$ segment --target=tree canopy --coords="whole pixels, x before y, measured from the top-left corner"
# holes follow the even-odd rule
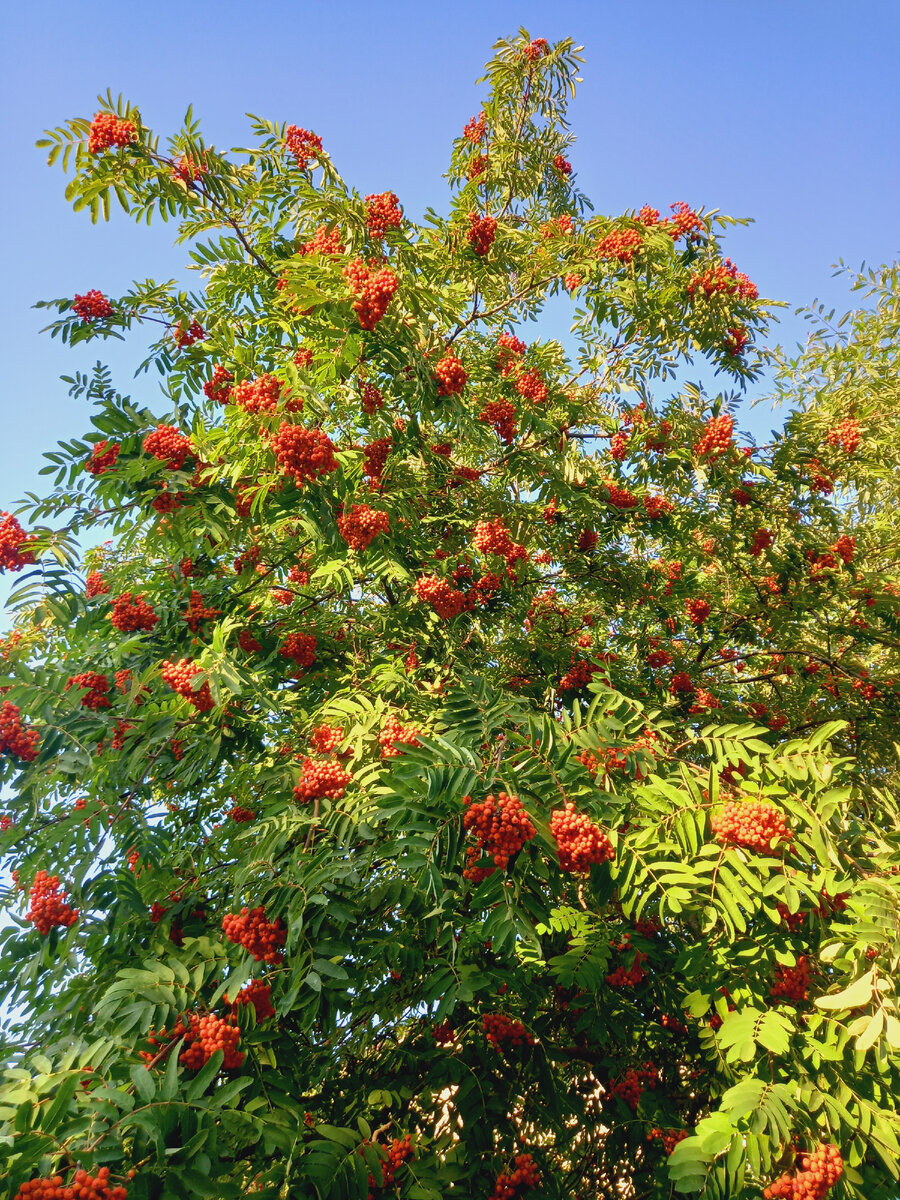
[[[671,1197],[889,1200],[898,1194],[900,1023],[893,983],[900,954],[900,858],[894,741],[900,680],[896,483],[897,273],[855,277],[875,302],[838,322],[817,310],[812,341],[794,360],[762,349],[773,306],[724,252],[731,218],[686,202],[599,217],[577,186],[566,106],[577,85],[578,48],[521,34],[494,47],[483,103],[451,147],[448,212],[412,222],[393,192],[358,195],[331,164],[325,135],[252,117],[254,147],[223,153],[206,144],[190,109],[181,130],[160,140],[133,105],[107,94],[93,119],[72,119],[39,142],[70,175],[66,197],[95,221],[117,206],[140,222],[171,221],[201,284],[195,292],[147,279],[117,298],[97,290],[48,303],[51,334],[70,344],[150,333],[134,396],[121,394],[104,365],[65,381],[89,411],[89,431],[47,454],[52,489],[0,517],[0,569],[18,573],[2,655],[0,852],[10,872],[0,978],[10,997],[0,1109],[1,1197],[213,1198]],[[754,444],[734,423],[742,393],[772,361],[789,416],[767,444]],[[571,306],[567,345],[539,335],[547,304]],[[693,366],[724,381],[717,395],[686,378]]]

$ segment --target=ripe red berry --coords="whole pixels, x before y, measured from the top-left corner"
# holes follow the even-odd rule
[[[90,323],[95,320],[106,319],[114,315],[114,310],[107,298],[97,289],[93,289],[85,294],[75,294],[73,304],[73,310],[81,318],[83,323]]]
[[[113,147],[122,148],[131,144],[137,139],[137,130],[133,122],[108,112],[98,112],[90,125],[88,139],[88,151],[96,156]]]

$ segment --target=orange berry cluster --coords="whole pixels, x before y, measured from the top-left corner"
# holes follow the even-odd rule
[[[236,384],[230,390],[230,402],[242,408],[251,415],[266,412],[274,412],[284,392],[284,386],[282,382],[270,374],[266,373],[257,378]],[[302,408],[302,399],[299,403]]]
[[[778,842],[788,842],[794,837],[787,827],[784,815],[768,803],[750,801],[729,801],[711,821],[711,826],[716,839],[726,845],[739,845],[763,854],[778,853]]]
[[[514,1200],[528,1190],[536,1189],[540,1184],[541,1178],[531,1154],[525,1153],[515,1157],[513,1170],[509,1173],[503,1172],[498,1176],[490,1200]]]
[[[768,528],[758,528],[755,533],[749,552],[751,556],[758,557],[774,543],[774,535]]]
[[[615,851],[608,837],[586,814],[575,812],[574,802],[569,801],[560,809],[555,810],[551,815],[550,826],[551,832],[556,840],[560,866],[563,871],[581,873],[588,871],[593,864],[611,860],[615,857]]]
[[[482,554],[493,554],[504,558],[509,566],[522,559],[527,559],[528,553],[524,546],[514,542],[502,519],[497,518],[493,520],[482,520],[476,523],[473,539],[473,545]]]
[[[223,1069],[238,1069],[242,1064],[246,1055],[237,1048],[240,1040],[240,1030],[227,1018],[221,1018],[213,1014],[203,1016],[190,1014],[190,1027],[184,1032],[184,1044],[178,1060],[189,1069],[199,1070],[219,1050],[224,1051]],[[177,1027],[173,1034],[181,1037]]]
[[[750,339],[750,335],[746,328],[741,326],[728,329],[724,341],[724,346],[727,353],[733,357],[736,357],[742,354]]]
[[[375,270],[366,265],[362,259],[358,257],[344,269],[343,273],[352,291],[357,297],[352,306],[362,329],[369,331],[374,330],[385,314],[387,308],[399,285],[398,277],[387,266]]]
[[[637,507],[639,500],[628,489],[621,487],[611,479],[604,479],[602,483],[608,493],[607,503],[621,510],[626,510]]]
[[[473,116],[466,124],[463,131],[464,138],[474,145],[481,141],[486,131],[486,114],[482,110],[477,117]]]
[[[557,691],[577,690],[589,684],[600,669],[598,665],[584,660],[573,661],[568,670],[561,678],[557,686]]]
[[[253,980],[240,990],[232,1006],[232,1013],[236,1014],[238,1005],[250,1004],[254,1007],[257,1021],[276,1017],[275,1010],[271,1002],[271,986],[262,980]]]
[[[460,361],[448,350],[435,366],[435,374],[438,384],[438,395],[443,396],[462,393],[468,378],[467,374]]]
[[[659,1081],[659,1072],[653,1063],[645,1062],[641,1068],[629,1068],[618,1082],[613,1085],[612,1093],[620,1098],[635,1111],[641,1096],[646,1089],[655,1089]]]
[[[465,595],[453,587],[447,580],[434,575],[422,577],[415,582],[414,591],[419,599],[431,605],[439,616],[445,619],[451,619],[457,616],[467,608],[467,599]]]
[[[145,437],[143,441],[143,449],[161,461],[170,469],[180,469],[188,456],[192,451],[190,439],[171,426],[160,423],[157,428]]]
[[[525,843],[536,835],[535,827],[517,796],[500,793],[488,795],[481,803],[473,803],[471,796],[463,797],[463,804],[468,807],[463,819],[464,830],[473,831],[477,839],[477,847],[470,847],[467,853],[468,865],[463,872],[464,877],[479,883],[497,868],[504,869],[508,866],[510,858],[521,850]],[[478,868],[473,865],[484,855],[490,856],[495,864],[494,868]]]
[[[111,624],[117,629],[123,632],[146,631],[152,631],[158,622],[159,618],[151,605],[144,600],[144,593],[135,596],[130,592],[125,592],[114,599],[110,616]]]
[[[403,725],[395,714],[391,714],[387,719],[379,734],[378,739],[382,758],[386,758],[399,756],[403,753],[394,743],[400,743],[405,745],[416,746],[420,745],[418,738],[420,731],[416,725]]]
[[[491,424],[497,434],[504,443],[508,445],[512,443],[518,431],[517,420],[517,413],[514,405],[508,400],[488,401],[478,418],[482,422]]]
[[[388,1187],[394,1183],[396,1172],[405,1161],[413,1157],[414,1151],[411,1141],[411,1134],[406,1134],[403,1139],[394,1138],[388,1151],[387,1160],[383,1163],[382,1170],[383,1176],[382,1187]]]
[[[82,1169],[77,1170],[74,1174],[70,1185],[64,1187],[61,1175],[36,1179],[22,1183],[13,1200],[126,1200],[128,1190],[122,1185],[112,1186],[109,1182],[110,1171],[108,1167],[101,1167],[95,1176]]]
[[[666,1155],[670,1155],[678,1144],[688,1136],[688,1130],[662,1129],[655,1127],[647,1134],[647,1141],[656,1139],[662,1142]]]
[[[302,347],[294,353],[293,361],[295,366],[299,369],[303,369],[310,366],[314,360],[314,356],[312,350],[306,347]]]
[[[323,225],[318,227],[313,238],[303,244],[298,251],[300,256],[306,256],[314,254],[328,255],[332,256],[344,253],[345,248],[341,240],[340,231],[336,228],[329,230],[327,226]]]
[[[519,374],[516,384],[516,391],[525,399],[536,404],[544,403],[547,399],[549,393],[545,382],[537,370],[528,370]]]
[[[344,738],[344,727],[331,726],[327,724],[320,724],[313,729],[310,739],[311,746],[318,754],[331,754]]]
[[[808,991],[810,979],[810,969],[808,957],[800,954],[794,967],[778,964],[776,968],[776,979],[769,991],[769,995],[775,999],[781,999],[796,1003],[802,1003],[808,1000]]]
[[[91,598],[100,595],[108,593],[110,589],[109,585],[105,582],[100,572],[95,571],[89,573],[86,579],[85,594],[86,598]]]
[[[860,445],[860,426],[857,420],[849,418],[837,423],[830,428],[827,434],[827,442],[829,446],[842,448],[848,454],[854,454]]]
[[[372,441],[363,447],[363,452],[365,461],[364,476],[376,482],[380,482],[388,456],[393,446],[393,440],[389,437],[383,437]]]
[[[24,918],[34,924],[39,933],[47,935],[53,927],[70,927],[78,918],[79,912],[66,903],[66,891],[61,889],[58,875],[48,876],[44,870],[38,870],[29,893],[29,908]]]
[[[184,183],[189,185],[197,181],[201,175],[208,173],[208,168],[189,154],[183,154],[174,162],[172,170],[173,175]]]
[[[221,614],[220,610],[206,604],[201,593],[197,591],[192,591],[190,597],[189,604],[184,614],[183,619],[190,629],[196,633],[203,621],[211,620]]]
[[[383,407],[384,401],[382,393],[375,385],[367,381],[361,385],[361,400],[364,413],[371,415],[379,409]]]
[[[600,258],[613,258],[622,263],[630,263],[643,244],[643,236],[640,231],[633,229],[612,230],[599,240],[595,249]]]
[[[711,606],[707,600],[700,598],[690,598],[685,601],[685,608],[690,621],[695,625],[698,626],[704,623],[710,612]]]
[[[751,301],[758,298],[758,289],[745,273],[739,272],[730,259],[726,258],[723,262],[712,265],[702,272],[696,273],[689,282],[686,289],[689,296],[693,298],[696,292],[700,291],[708,298],[717,293],[732,294],[742,301]]]
[[[203,384],[203,391],[207,398],[217,403],[224,405],[230,402],[231,388],[233,381],[233,375],[222,366],[218,364],[214,367],[213,376]]]
[[[724,454],[731,448],[734,423],[733,419],[728,413],[710,418],[705,427],[702,436],[693,448],[694,452],[698,457],[712,459]]]
[[[830,1188],[836,1183],[843,1173],[843,1160],[838,1148],[830,1144],[820,1144],[812,1154],[798,1155],[798,1160],[794,1171],[785,1173],[774,1183],[767,1187],[763,1193],[765,1200],[822,1200]]]
[[[85,471],[96,476],[101,475],[115,466],[120,450],[119,443],[111,443],[106,439],[102,439],[93,445],[91,456],[84,464]]]
[[[88,149],[91,154],[97,155],[112,147],[122,148],[134,142],[138,136],[134,123],[108,112],[97,112],[89,128],[88,141]]]
[[[204,681],[200,688],[194,689],[192,682],[195,676],[202,672],[202,668],[191,659],[183,659],[176,663],[168,660],[161,662],[161,676],[170,688],[187,700],[200,712],[207,712],[215,706],[208,681]]]
[[[607,984],[612,987],[634,988],[642,981],[646,974],[643,968],[643,963],[647,961],[647,956],[641,952],[636,950],[634,959],[631,968],[620,966],[605,977]]]
[[[830,547],[842,560],[846,564],[851,563],[855,557],[856,545],[856,539],[848,535],[843,535]]]
[[[378,240],[383,239],[388,229],[400,229],[402,222],[402,211],[399,206],[398,198],[392,191],[379,194],[373,194],[366,196],[365,201],[367,226],[370,237]]]
[[[300,169],[305,170],[309,162],[317,157],[318,152],[322,151],[322,138],[312,132],[292,124],[285,129],[285,145],[296,160]]]
[[[294,661],[298,667],[305,668],[311,667],[316,662],[316,639],[314,635],[300,632],[295,632],[288,635],[278,652],[280,656]]]
[[[364,504],[353,505],[349,512],[337,517],[338,531],[350,547],[356,550],[362,550],[368,547],[379,534],[387,532],[389,527],[389,516],[386,512],[375,510]]]
[[[114,315],[114,310],[108,299],[98,289],[93,289],[84,294],[75,294],[73,302],[73,310],[81,319],[83,323],[89,323],[95,320],[106,319]]]
[[[206,338],[206,333],[197,319],[193,318],[188,324],[186,319],[176,325],[173,335],[175,342],[179,349],[187,348]]]
[[[466,239],[477,255],[482,256],[487,254],[495,239],[497,226],[497,219],[490,216],[481,216],[476,213],[468,213],[469,228],[466,234]]]
[[[572,172],[572,167],[570,162],[565,159],[563,155],[559,154],[554,157],[552,164],[557,173],[563,176],[569,176]]]
[[[254,820],[256,816],[254,811],[239,804],[235,804],[225,815],[236,823],[248,823]]]
[[[279,964],[284,960],[280,950],[285,945],[286,931],[278,918],[273,923],[266,920],[265,909],[262,905],[250,911],[245,905],[239,914],[226,914],[222,920],[222,929],[228,939],[234,943],[242,946],[258,961],[274,965]]]
[[[657,495],[645,495],[643,498],[643,505],[649,519],[657,519],[669,515],[674,509],[674,504],[664,497]]]
[[[702,219],[685,202],[681,201],[670,205],[670,210],[674,213],[673,217],[662,223],[671,237],[676,240],[680,237],[702,231],[704,227]],[[690,240],[697,240],[695,237]]]
[[[497,338],[498,354],[498,369],[502,375],[508,375],[518,371],[519,365],[518,360],[526,353],[527,347],[523,341],[511,333],[502,332]]]
[[[283,472],[292,476],[296,484],[300,486],[338,468],[333,444],[325,433],[319,428],[309,429],[283,422],[279,430],[271,439],[271,445],[279,465]]]
[[[262,649],[262,645],[252,634],[249,630],[242,630],[238,637],[238,643],[241,649],[248,653],[259,653]]]
[[[0,571],[19,571],[26,565],[35,563],[33,551],[21,549],[37,539],[35,535],[25,533],[15,516],[5,511],[0,514],[0,565]]]
[[[523,48],[522,53],[523,57],[530,63],[534,63],[549,53],[549,46],[547,40],[543,38],[539,38],[533,40]]]
[[[109,686],[108,678],[105,674],[94,672],[84,672],[69,677],[65,687],[66,692],[72,687],[80,689],[87,689],[80,702],[81,706],[95,710],[111,706],[108,698]]]
[[[501,1013],[484,1013],[482,1019],[483,1031],[488,1042],[499,1050],[506,1048],[517,1049],[526,1045],[533,1045],[536,1041],[522,1022]]]
[[[342,798],[348,785],[352,780],[352,776],[335,760],[314,760],[307,757],[304,761],[300,781],[293,789],[295,797],[300,801],[307,802],[322,797],[336,800]]]
[[[0,754],[9,753],[23,761],[30,762],[37,758],[40,733],[33,728],[24,729],[20,717],[20,708],[6,699],[0,706]]]

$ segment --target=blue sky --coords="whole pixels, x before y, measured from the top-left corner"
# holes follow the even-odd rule
[[[571,157],[581,185],[601,212],[615,214],[647,202],[661,209],[679,199],[757,220],[731,236],[727,250],[767,296],[796,305],[818,297],[841,308],[847,295],[829,268],[840,256],[851,265],[893,259],[898,249],[896,215],[900,184],[900,85],[896,68],[900,15],[898,0],[699,0],[462,2],[452,6],[411,2],[228,0],[135,4],[34,0],[4,7],[1,83],[4,104],[6,185],[0,198],[5,243],[1,330],[4,373],[1,508],[37,486],[42,450],[85,429],[85,417],[57,376],[90,367],[100,351],[113,364],[119,388],[155,405],[153,380],[130,381],[141,347],[66,350],[38,334],[47,316],[30,308],[35,300],[97,289],[116,296],[135,278],[178,274],[184,255],[170,247],[170,227],[136,227],[120,214],[99,228],[67,209],[62,172],[48,169],[33,144],[45,127],[95,111],[97,93],[111,87],[140,105],[145,122],[160,133],[177,126],[190,102],[218,148],[246,143],[246,111],[312,128],[321,135],[346,179],[364,192],[396,191],[410,216],[445,203],[444,172],[450,141],[479,106],[476,79],[495,39],[525,25],[533,36],[571,37],[585,46],[584,82],[570,113],[579,141]],[[793,344],[804,329],[788,315],[777,337]]]

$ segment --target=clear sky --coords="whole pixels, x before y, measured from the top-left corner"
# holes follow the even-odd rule
[[[35,300],[98,289],[115,297],[132,279],[179,274],[184,254],[170,248],[170,227],[136,227],[120,213],[105,227],[67,209],[61,170],[49,170],[33,144],[44,129],[74,115],[93,116],[96,95],[108,87],[139,104],[145,123],[161,134],[177,126],[190,102],[217,148],[246,144],[246,111],[311,128],[320,134],[346,179],[365,193],[394,190],[411,216],[445,204],[444,172],[451,140],[479,106],[476,79],[495,39],[525,25],[533,36],[571,37],[585,46],[584,82],[570,113],[579,140],[571,156],[580,184],[601,212],[613,214],[648,203],[662,210],[677,199],[757,220],[732,236],[727,251],[759,285],[762,295],[797,305],[817,297],[843,307],[846,290],[830,277],[833,261],[879,263],[896,257],[900,182],[900,0],[524,0],[463,0],[453,5],[410,0],[210,0],[132,2],[7,0],[2,15],[5,186],[0,194],[4,240],[1,332],[4,375],[0,509],[38,486],[41,451],[86,429],[85,416],[57,376],[90,367],[100,352],[115,366],[117,387],[155,405],[155,383],[130,379],[141,348],[80,347],[73,353],[38,335],[47,315],[30,309]],[[802,324],[788,317],[779,336],[792,344],[802,335]]]

